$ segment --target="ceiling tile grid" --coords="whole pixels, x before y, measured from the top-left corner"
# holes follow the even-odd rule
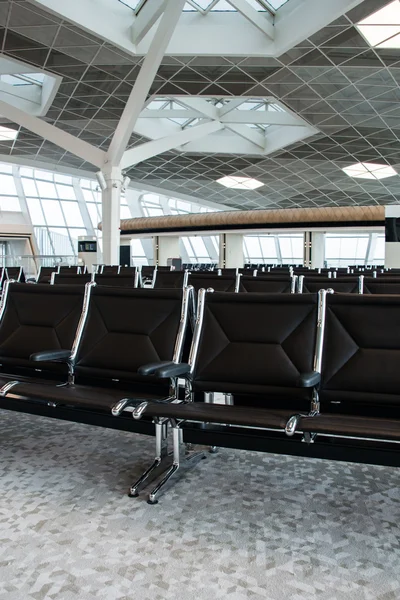
[[[267,156],[245,156],[168,152],[139,164],[127,171],[131,178],[173,192],[181,192],[236,208],[248,209],[383,204],[397,203],[400,191],[400,176],[379,180],[355,179],[345,174],[342,169],[358,162],[371,162],[390,166],[400,173],[400,49],[371,48],[355,27],[356,23],[391,0],[365,0],[360,5],[278,58],[201,56],[165,57],[151,88],[151,94],[174,95],[274,97],[318,129],[321,133]],[[37,8],[26,1],[0,0],[0,37],[3,55],[24,61],[62,76],[63,80],[45,120],[102,149],[107,149],[140,68],[142,58],[129,55],[89,33]],[[0,142],[0,153],[93,170],[92,166],[21,127],[15,142]],[[227,175],[254,177],[265,185],[259,189],[246,191],[221,187],[216,180]],[[128,145],[132,147],[148,140],[134,134]],[[17,127],[1,118],[0,124]]]

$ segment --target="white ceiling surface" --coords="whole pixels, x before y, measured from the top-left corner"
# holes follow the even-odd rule
[[[197,12],[183,12],[167,49],[167,54],[176,55],[194,55],[279,56],[362,2],[362,0],[291,0],[284,4],[275,14],[258,12],[248,3],[252,0],[229,0],[244,8],[243,12],[208,12],[206,16]],[[33,4],[55,13],[133,55],[145,55],[147,54],[165,0],[147,0],[136,17],[131,8],[116,0],[96,0],[95,7],[92,0],[31,0]],[[144,30],[147,35],[140,37]]]

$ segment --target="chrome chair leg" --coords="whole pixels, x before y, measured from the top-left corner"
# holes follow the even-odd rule
[[[183,431],[177,426],[172,428],[173,434],[173,460],[172,465],[155,487],[149,494],[147,502],[150,504],[157,504],[160,493],[166,491],[173,483],[172,477],[178,472],[180,477],[189,469],[194,467],[202,459],[206,458],[206,455],[204,451],[195,452],[188,454],[186,452],[186,447],[183,441]]]
[[[152,482],[160,473],[160,469],[165,470],[170,466],[172,459],[168,454],[168,433],[167,429],[168,425],[165,421],[165,423],[155,423],[156,439],[156,456],[153,462],[150,466],[132,485],[128,493],[128,497],[137,497],[141,489],[146,484]]]

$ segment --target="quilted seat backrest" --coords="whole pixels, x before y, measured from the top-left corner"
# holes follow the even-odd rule
[[[400,296],[364,295],[327,295],[326,323],[322,369],[321,401],[327,401],[357,403],[361,405],[376,404],[400,404]]]
[[[311,278],[305,277],[303,284],[303,292],[313,293],[317,292],[321,289],[332,289],[336,292],[345,293],[358,293],[359,285],[359,277],[326,278],[324,277],[313,277]]]
[[[3,370],[10,370],[6,365],[19,367],[38,368],[38,363],[33,363],[28,359],[32,353],[47,350],[71,349],[75,336],[82,309],[84,293],[84,286],[50,286],[46,284],[25,284],[11,283],[8,290],[4,314],[0,322],[0,362],[3,366]],[[57,371],[65,371],[65,367],[57,363],[50,363],[39,367]]]
[[[367,294],[400,294],[400,277],[394,277],[390,278],[385,276],[383,277],[380,276],[376,278],[368,277],[364,277],[364,293]]]
[[[73,273],[69,274],[63,273],[59,273],[61,274],[56,274],[54,280],[54,284],[73,285],[80,285],[84,286],[87,283],[91,281],[91,274],[79,274]]]
[[[127,275],[115,275],[106,273],[108,274],[96,274],[95,281],[98,285],[102,285],[116,287],[134,287],[134,276],[129,274]]]
[[[259,394],[268,405],[269,399],[281,395],[303,398],[305,392],[296,386],[300,372],[308,372],[312,370],[313,364],[317,318],[317,295],[269,294],[250,293],[241,294],[206,293],[204,319],[197,360],[194,371],[194,388],[198,390],[245,394]]]
[[[117,275],[119,271],[119,266],[117,265],[103,265],[101,272],[103,274],[113,274]]]
[[[234,292],[235,290],[236,276],[234,275],[222,276],[210,275],[207,273],[194,273],[189,275],[188,284],[194,286],[192,287],[197,291],[202,288],[207,289],[212,287],[215,291]]]
[[[10,280],[14,280],[23,283],[25,282],[25,275],[23,269],[20,267],[6,267],[5,271],[6,273],[6,278]]]
[[[119,379],[135,382],[149,381],[136,373],[139,367],[148,363],[172,360],[181,314],[183,290],[164,290],[117,288],[96,285],[91,292],[88,313],[82,337],[76,357],[75,370],[77,376],[108,379]]]
[[[55,267],[41,267],[39,272],[38,277],[37,283],[49,283],[53,272],[56,272],[57,268]]]
[[[240,282],[241,291],[263,293],[290,293],[291,289],[291,278],[287,276],[286,278],[261,277],[261,276],[254,277],[242,276]]]
[[[158,269],[154,288],[157,289],[164,289],[183,288],[184,276],[185,275],[183,271],[163,271]]]

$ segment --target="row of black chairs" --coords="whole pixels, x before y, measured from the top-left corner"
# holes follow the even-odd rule
[[[334,448],[343,460],[363,460],[361,452],[369,452],[367,460],[380,462],[390,456],[390,464],[400,464],[400,371],[397,364],[400,347],[400,296],[332,294],[323,289],[317,294],[240,294],[199,290],[197,303],[193,303],[194,289],[155,289],[113,288],[91,282],[84,286],[60,285],[28,285],[6,282],[0,310],[0,394],[4,408],[156,434],[156,459],[129,491],[134,496],[162,472],[164,477],[149,494],[149,502],[155,503],[166,482],[179,470],[196,462],[203,454],[184,456],[184,441],[208,442],[211,446],[254,447],[255,441],[268,451],[272,444],[291,442],[289,453],[330,457]],[[167,446],[167,430],[171,428],[174,441],[172,463]],[[226,404],[211,402],[214,393],[224,393]],[[185,379],[185,394],[179,386],[179,378]]]
[[[172,271],[154,271],[152,280],[148,280],[148,285],[141,277],[140,271],[136,270],[134,275],[83,274],[85,275],[54,274],[52,282],[57,285],[62,284],[83,285],[93,280],[100,285],[116,287],[151,287],[155,289],[178,289],[190,284],[196,291],[202,288],[224,292],[293,293],[312,293],[322,289],[331,289],[336,292],[345,293],[372,294],[400,294],[400,277],[387,277],[381,278],[367,277],[363,275],[355,276],[345,276],[334,278],[329,278],[321,276],[296,276],[282,275],[248,276],[240,274],[234,275],[212,275],[208,273]]]

